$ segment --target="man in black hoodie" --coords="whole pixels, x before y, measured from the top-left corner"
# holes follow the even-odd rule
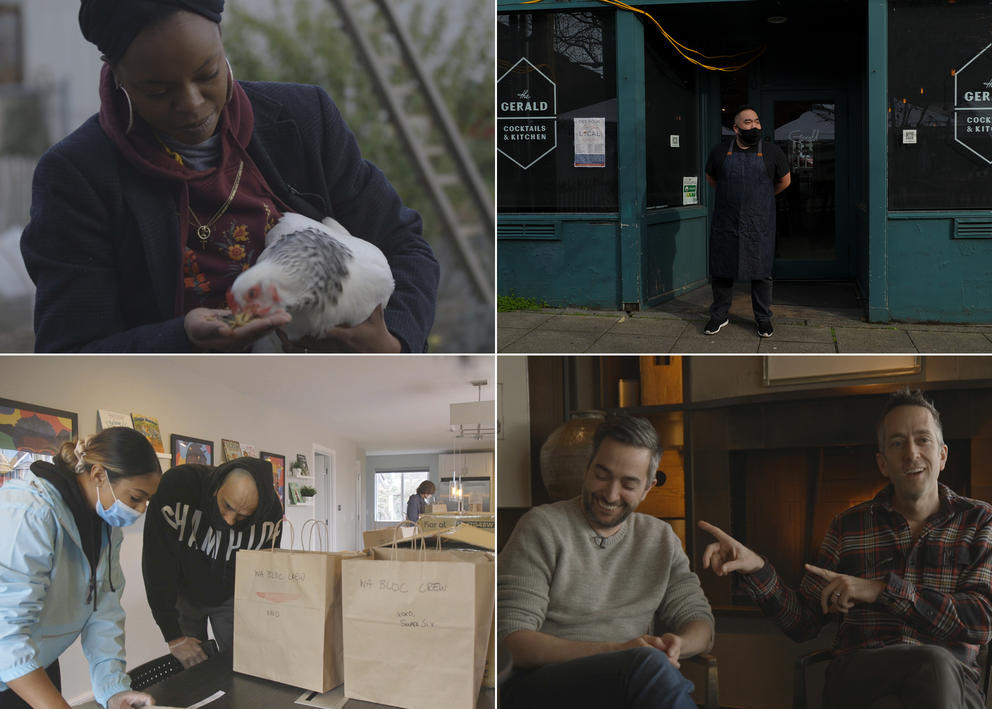
[[[233,646],[233,602],[236,551],[240,549],[255,549],[280,544],[283,508],[274,489],[271,464],[265,460],[243,457],[217,467],[195,464],[177,465],[163,475],[158,491],[149,504],[144,527],[142,567],[148,603],[172,654],[187,668],[207,658],[199,643],[206,642],[206,626],[208,618],[220,651],[230,651]]]

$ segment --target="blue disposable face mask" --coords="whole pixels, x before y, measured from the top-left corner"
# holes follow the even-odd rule
[[[141,515],[139,511],[122,503],[115,495],[112,486],[108,482],[114,502],[109,509],[104,509],[100,500],[99,485],[97,489],[96,512],[109,525],[115,527],[123,527],[131,525],[139,519]]]

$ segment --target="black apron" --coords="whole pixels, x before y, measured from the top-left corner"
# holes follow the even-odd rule
[[[759,140],[756,151],[753,147],[747,151],[735,150],[736,138],[730,144],[716,188],[716,199],[710,235],[709,264],[711,276],[746,281],[769,278],[772,274],[776,226],[776,210],[774,186],[768,175],[763,156],[763,141]]]

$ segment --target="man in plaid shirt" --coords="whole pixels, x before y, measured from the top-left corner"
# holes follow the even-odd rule
[[[703,565],[721,576],[737,571],[765,614],[773,618],[797,643],[816,637],[824,624],[837,616],[839,625],[824,692],[824,709],[903,707],[910,709],[983,709],[977,662],[979,647],[992,639],[992,504],[959,496],[937,481],[947,459],[938,410],[921,393],[903,390],[890,396],[879,423],[877,465],[890,484],[870,501],[859,504],[834,518],[819,550],[817,565],[808,564],[798,592],[783,585],[770,563],[718,528],[701,521],[698,525],[717,539],[704,550]]]

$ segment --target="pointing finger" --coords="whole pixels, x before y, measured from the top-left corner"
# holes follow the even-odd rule
[[[838,577],[838,573],[815,566],[808,563],[804,565],[807,571],[827,581],[831,581]]]
[[[697,523],[699,527],[710,534],[714,537],[722,542],[731,543],[735,540],[719,528],[707,522],[701,520]]]

